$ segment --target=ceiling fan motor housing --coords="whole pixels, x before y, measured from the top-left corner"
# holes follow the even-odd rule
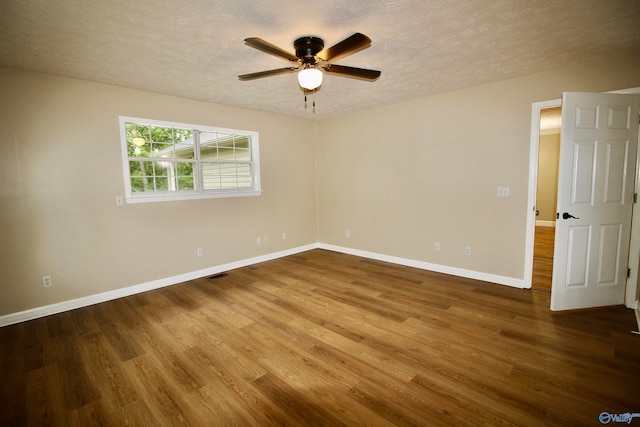
[[[294,43],[295,52],[297,57],[302,59],[303,63],[315,63],[315,55],[321,51],[324,47],[324,41],[319,38],[311,36],[307,36],[296,39]]]

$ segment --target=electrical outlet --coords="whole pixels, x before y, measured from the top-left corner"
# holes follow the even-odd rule
[[[262,239],[261,237],[257,237],[256,240],[256,245],[261,245],[262,243]]]
[[[203,255],[203,249],[201,248],[197,248],[197,255],[198,257],[202,257]]]
[[[467,246],[466,248],[465,246],[464,252],[466,256],[470,256],[471,254],[471,247]]]
[[[350,238],[350,231],[348,230],[345,231],[345,236],[346,238]]]
[[[287,234],[288,233],[284,232],[282,234],[282,240],[286,240],[287,238]]]
[[[509,197],[510,195],[510,188],[508,187],[497,187],[497,197],[504,198]]]
[[[434,245],[434,250],[436,251],[440,251],[441,249],[439,241],[438,243],[437,241]]]
[[[52,277],[48,275],[47,276],[43,276],[42,279],[43,287],[51,287],[53,283],[52,282]]]
[[[262,243],[264,243],[266,245],[269,241],[267,237],[268,236],[263,236],[262,239]]]

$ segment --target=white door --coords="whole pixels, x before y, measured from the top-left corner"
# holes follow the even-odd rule
[[[573,93],[563,93],[562,104],[563,115],[562,121],[556,230],[551,299],[551,310],[562,310],[622,304],[625,296],[638,140],[638,118],[640,95]]]

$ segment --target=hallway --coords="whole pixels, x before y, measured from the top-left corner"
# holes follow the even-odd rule
[[[552,280],[553,263],[554,247],[555,227],[536,226],[535,230],[534,251],[532,286],[535,289],[550,289]]]

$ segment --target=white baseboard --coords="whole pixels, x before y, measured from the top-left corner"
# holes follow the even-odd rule
[[[260,256],[234,262],[152,281],[128,287],[80,298],[18,312],[6,315],[0,316],[0,327],[6,326],[34,319],[67,311],[136,294],[219,273],[303,252],[317,248],[317,243]]]
[[[349,254],[396,264],[403,265],[420,269],[442,273],[451,275],[494,283],[519,288],[526,288],[524,280],[515,278],[490,274],[431,263],[409,259],[392,256],[349,248],[319,243],[318,248]]]
[[[537,220],[536,219],[535,224],[536,226],[553,227],[557,226],[555,221]]]
[[[467,278],[520,288],[525,288],[524,280],[463,269],[381,254],[338,246],[320,243],[315,243],[286,250],[234,262],[152,281],[128,287],[80,298],[0,316],[0,327],[6,326],[104,302],[188,281],[255,264],[280,258],[318,248],[411,267]]]

